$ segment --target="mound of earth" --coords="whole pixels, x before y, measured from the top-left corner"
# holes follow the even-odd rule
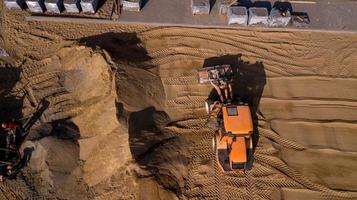
[[[144,108],[145,104],[134,104],[144,97],[137,97],[137,88],[133,87],[124,93],[123,87],[127,86],[136,79],[123,79],[123,72],[117,73],[112,72],[113,67],[118,68],[107,62],[105,53],[82,46],[71,46],[60,49],[54,56],[37,61],[28,61],[23,65],[17,81],[8,86],[9,97],[25,84],[29,97],[22,99],[22,115],[27,117],[24,122],[34,121],[27,141],[23,145],[21,151],[24,157],[26,164],[23,175],[24,180],[29,183],[35,195],[49,198],[53,195],[62,199],[79,199],[106,198],[105,190],[112,185],[111,180],[118,176],[132,185],[126,190],[118,189],[115,195],[119,197],[137,198],[143,194],[138,191],[148,187],[155,191],[150,191],[152,198],[174,199],[175,195],[168,192],[153,179],[160,180],[165,188],[180,190],[184,187],[184,178],[181,172],[185,168],[178,165],[188,163],[187,158],[183,160],[178,154],[178,158],[171,158],[171,154],[176,154],[179,149],[184,147],[182,142],[178,142],[176,150],[172,151],[167,140],[182,141],[160,131],[170,120],[165,113],[155,112],[142,115],[132,110]],[[141,160],[134,155],[133,150],[138,143],[131,144],[133,132],[138,132],[144,143]],[[152,121],[147,121],[143,124],[135,118],[152,117]],[[139,69],[134,75],[145,77],[145,71]],[[156,138],[152,140],[151,127],[155,126]],[[162,154],[155,151],[162,148],[166,158],[161,159]],[[122,104],[129,98],[133,99],[129,104]],[[155,160],[145,158],[149,153],[151,158],[156,156]],[[176,166],[178,169],[171,169],[166,165]],[[178,176],[170,179],[172,175]],[[39,106],[42,111],[38,112]],[[137,131],[146,132],[142,134]]]

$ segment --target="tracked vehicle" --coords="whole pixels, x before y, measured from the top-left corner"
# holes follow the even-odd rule
[[[212,144],[216,155],[216,160],[222,171],[243,170],[247,170],[251,169],[253,160],[252,150],[253,148],[252,136],[253,132],[253,126],[252,117],[249,105],[245,103],[238,100],[240,99],[233,96],[232,87],[232,82],[234,78],[234,74],[231,67],[228,65],[201,68],[198,72],[199,83],[204,84],[211,84],[217,92],[219,99],[208,98],[205,102],[205,106],[208,117],[208,124],[213,134]]]

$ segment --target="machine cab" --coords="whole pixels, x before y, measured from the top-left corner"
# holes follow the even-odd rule
[[[249,106],[245,105],[228,105],[223,107],[222,112],[223,110],[224,131],[225,133],[233,135],[244,135],[251,134],[253,130],[253,124],[250,110]]]
[[[251,114],[249,106],[245,105],[228,105],[223,107],[222,112],[223,110],[224,132],[229,135],[231,140],[228,144],[230,144],[228,150],[229,148],[229,165],[232,170],[241,169],[245,168],[245,166],[248,161],[249,154],[252,147],[251,135],[253,131],[253,126]]]

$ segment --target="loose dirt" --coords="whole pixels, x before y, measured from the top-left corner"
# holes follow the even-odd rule
[[[252,30],[199,29],[178,27],[161,27],[103,24],[84,24],[49,22],[26,22],[24,18],[28,13],[5,10],[0,1],[0,46],[10,54],[10,58],[0,58],[1,119],[13,117],[26,121],[34,116],[38,118],[33,124],[30,136],[23,149],[31,153],[27,164],[15,180],[10,180],[0,185],[0,195],[10,199],[191,199],[357,199],[357,192],[355,167],[357,160],[356,148],[357,94],[355,90],[357,82],[357,35],[350,33],[283,32]],[[230,64],[240,71],[233,90],[251,104],[256,128],[254,166],[251,171],[222,173],[214,161],[210,130],[205,126],[206,118],[203,102],[211,93],[210,85],[198,85],[196,69],[215,64]]]

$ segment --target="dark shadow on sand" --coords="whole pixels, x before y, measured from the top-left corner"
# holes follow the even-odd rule
[[[182,173],[182,167],[189,165],[188,148],[190,145],[190,141],[180,136],[172,134],[165,129],[170,122],[170,119],[166,112],[157,110],[153,107],[149,107],[136,112],[121,111],[120,113],[128,113],[127,120],[129,136],[129,145],[131,153],[136,162],[140,167],[146,171],[145,175],[139,174],[139,177],[152,177],[165,188],[173,191],[177,194],[182,194],[184,186],[185,173]]]
[[[153,107],[148,107],[148,108],[135,112],[130,113],[128,117],[128,124],[129,140],[130,150],[135,160],[140,164],[145,165],[149,161],[148,158],[153,152],[157,148],[168,141],[172,137],[166,135],[162,132],[162,128],[166,126],[170,121],[169,116],[163,111],[158,111]]]
[[[94,49],[98,47],[107,51],[110,55],[115,61],[125,61],[137,63],[138,62],[142,62],[149,61],[151,58],[145,48],[142,47],[140,38],[138,38],[136,33],[119,33],[110,32],[99,35],[85,37],[80,39],[80,43],[82,43]]]
[[[22,111],[24,96],[18,96],[14,95],[11,91],[15,85],[20,79],[21,70],[19,68],[11,67],[1,67],[0,70],[0,122],[13,119],[14,120],[16,120],[22,118]]]

